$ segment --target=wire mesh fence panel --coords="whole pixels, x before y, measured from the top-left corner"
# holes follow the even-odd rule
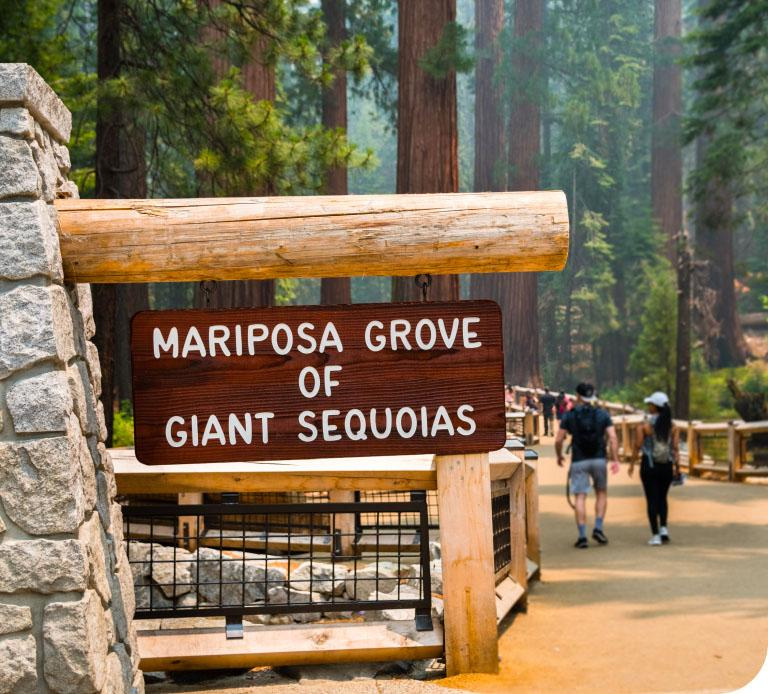
[[[497,575],[509,567],[512,560],[510,490],[505,487],[493,491],[491,500],[494,559],[494,571]]]
[[[429,490],[425,492],[369,491],[356,492],[356,499],[362,502],[405,502],[426,495],[426,500],[428,512],[428,524],[430,529],[437,529],[439,525],[437,494],[436,490]],[[361,513],[359,517],[358,527],[364,530],[376,527],[399,527],[405,529],[418,529],[420,522],[418,514],[379,514],[375,517],[369,514]]]
[[[194,616],[293,615],[297,621],[311,621],[326,615],[369,613],[375,611],[413,609],[418,629],[431,629],[431,587],[427,500],[417,499],[403,502],[266,504],[233,503],[142,507],[133,505],[123,508],[127,552],[136,594],[136,615],[137,619]],[[403,535],[397,544],[376,542],[362,555],[355,548],[357,533],[352,524],[339,522],[342,517],[360,513],[373,516],[377,524],[394,515],[397,528],[414,515],[418,520],[418,540]],[[255,514],[266,519],[256,543],[246,520]],[[180,516],[194,521],[186,524],[186,535],[176,532]],[[174,528],[172,536],[154,534],[155,528]],[[137,519],[142,527],[138,535],[134,532]],[[272,516],[280,519],[279,525],[272,527]],[[193,538],[189,536],[189,528],[199,529]],[[344,555],[342,547],[354,548]],[[213,528],[204,525],[214,518]],[[194,550],[188,549],[190,540],[194,541]],[[294,528],[293,517],[301,519]]]

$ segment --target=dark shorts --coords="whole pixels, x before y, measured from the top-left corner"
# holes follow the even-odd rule
[[[590,489],[590,479],[596,491],[603,491],[607,489],[607,465],[605,457],[604,458],[588,459],[572,463],[569,471],[570,491],[574,494],[587,494]]]

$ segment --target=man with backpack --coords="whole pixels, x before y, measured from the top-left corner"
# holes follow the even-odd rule
[[[569,486],[575,497],[575,515],[579,533],[575,548],[588,548],[586,532],[586,497],[589,491],[591,478],[596,493],[595,524],[592,535],[593,539],[600,544],[607,544],[608,540],[602,528],[607,505],[607,451],[610,452],[611,468],[614,475],[618,470],[618,440],[610,415],[606,410],[597,407],[594,387],[587,383],[581,383],[576,387],[577,403],[573,409],[564,414],[555,441],[558,466],[563,467],[563,445],[567,434],[572,435],[572,460],[568,478]]]

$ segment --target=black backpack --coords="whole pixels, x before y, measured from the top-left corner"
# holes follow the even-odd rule
[[[598,456],[602,441],[602,433],[599,428],[598,423],[598,409],[588,405],[575,408],[573,412],[574,422],[574,430],[573,435],[575,444],[585,458],[593,458]]]

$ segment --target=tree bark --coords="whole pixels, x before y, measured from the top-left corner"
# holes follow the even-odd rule
[[[696,201],[696,259],[704,264],[704,283],[708,296],[699,298],[701,308],[710,313],[714,323],[713,329],[707,330],[702,336],[706,361],[711,368],[724,368],[746,364],[746,346],[736,304],[733,238],[733,196],[728,183],[718,176],[713,176],[707,182]],[[704,161],[709,139],[704,135],[697,140],[697,158],[699,162]]]
[[[102,397],[108,434],[107,444],[111,446],[113,416],[115,401],[131,400],[130,320],[134,312],[148,307],[148,286],[143,284],[93,286],[94,315],[97,329],[94,341],[99,351],[102,371]],[[119,101],[101,97],[97,107],[96,159],[96,198],[145,198],[147,193],[144,133],[131,115],[126,113]],[[100,81],[120,77],[122,64],[121,41],[122,0],[98,0],[98,33],[97,75]]]
[[[542,69],[540,56],[544,6],[544,0],[517,0],[515,7],[514,36],[518,45],[514,51],[512,64],[515,77],[515,85],[519,85],[512,97],[509,133],[509,190],[537,190],[540,185],[540,158],[541,110],[538,92]],[[508,293],[511,300],[505,322],[505,347],[507,366],[507,379],[514,384],[541,386],[539,359],[538,280],[537,273],[516,273],[511,275]]]
[[[678,240],[676,253],[677,271],[677,327],[674,416],[679,419],[686,420],[690,419],[690,385],[692,292],[691,285],[692,261],[690,244],[688,234],[683,230]]]
[[[339,129],[347,133],[347,75],[343,69],[336,69],[334,73],[333,83],[322,93],[322,126],[327,129]],[[322,0],[321,5],[327,28],[328,50],[338,46],[346,39],[345,12],[346,0]],[[326,305],[351,303],[351,278],[322,278],[321,283],[321,304]],[[346,166],[335,166],[330,168],[327,174],[324,188],[326,193],[344,195],[348,194],[348,175]]]
[[[681,68],[678,62],[681,54],[681,0],[655,0],[653,98],[653,122],[651,160],[651,184],[652,212],[654,220],[663,234],[667,256],[672,264],[676,264],[677,250],[677,238],[682,228],[682,157],[680,127],[680,118],[682,111],[682,91]]]
[[[434,0],[419,2],[398,0],[399,59],[398,72],[398,138],[397,193],[458,192],[458,148],[456,76],[454,70],[442,78],[430,76],[419,64],[425,53],[439,41],[447,23],[455,21],[456,13],[455,0]],[[459,299],[459,277],[454,275],[433,277],[428,299],[454,301]],[[392,301],[417,301],[421,299],[421,292],[411,277],[394,277],[392,285]]]
[[[231,281],[205,282],[198,285],[195,292],[195,305],[199,308],[220,308],[265,307],[274,305],[275,295],[275,280],[235,280]],[[268,39],[262,36],[254,42],[249,60],[241,66],[241,77],[244,89],[252,95],[254,101],[275,101],[276,87],[274,66],[267,63],[265,57]],[[226,72],[229,66],[220,54],[212,51],[210,57],[214,74],[219,78]],[[204,39],[213,42],[220,40],[222,36],[221,30],[214,26],[209,26],[204,29]],[[257,190],[249,191],[249,195],[258,196],[271,194],[271,186],[267,184]],[[209,0],[212,9],[221,4],[220,0]]]

